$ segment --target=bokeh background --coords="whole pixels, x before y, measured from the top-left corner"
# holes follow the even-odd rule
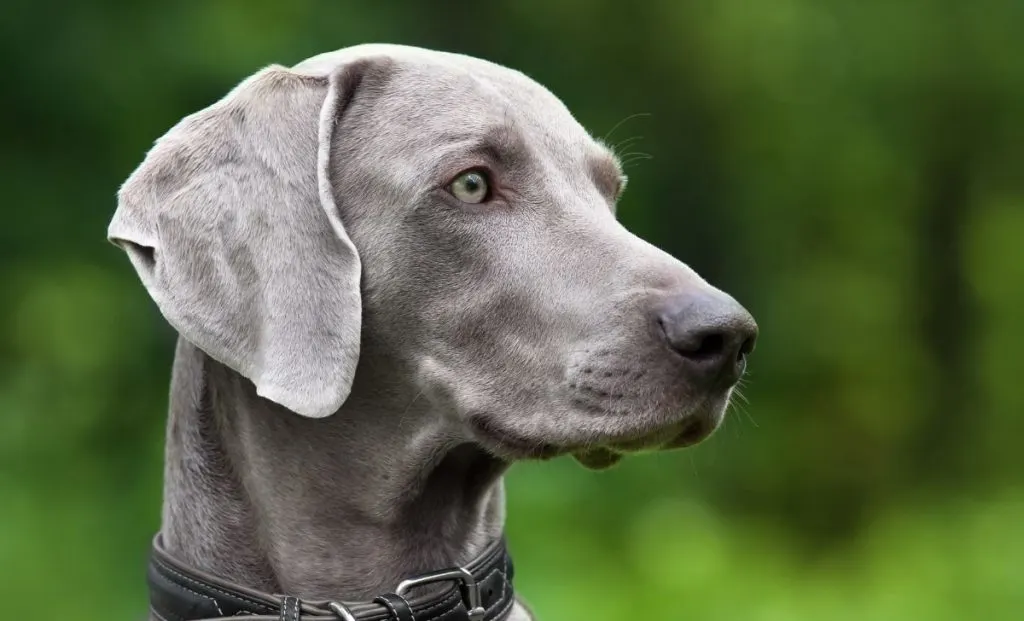
[[[316,53],[366,41],[399,42],[468,53],[518,68],[552,88],[591,131],[619,146],[632,180],[619,212],[627,227],[687,262],[751,308],[763,330],[742,401],[712,440],[686,452],[635,457],[606,473],[589,473],[570,460],[516,466],[509,478],[509,537],[518,561],[521,591],[544,619],[854,620],[1012,620],[1024,611],[1024,365],[1024,3],[1017,0],[793,0],[426,2],[67,2],[7,0],[0,23],[0,53],[4,59],[0,264],[0,602],[10,619],[138,619],[145,610],[143,565],[150,536],[158,526],[167,385],[174,338],[120,252],[104,240],[116,190],[155,139],[181,117],[213,102],[248,74],[271,62],[291,64]]]

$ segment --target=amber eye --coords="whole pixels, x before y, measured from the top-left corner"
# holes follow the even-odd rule
[[[450,184],[448,189],[450,193],[463,202],[471,204],[476,204],[484,202],[489,196],[490,190],[489,183],[486,175],[483,171],[475,170],[470,170],[461,174]]]

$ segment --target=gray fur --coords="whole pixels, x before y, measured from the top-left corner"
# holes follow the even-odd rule
[[[613,216],[620,174],[612,154],[588,135],[556,97],[521,73],[473,58],[400,46],[364,45],[314,57],[290,69],[274,65],[255,74],[211,107],[186,118],[160,139],[123,187],[108,236],[125,250],[163,315],[180,334],[172,381],[162,529],[169,549],[188,563],[257,588],[312,598],[364,598],[393,587],[403,576],[468,560],[502,530],[505,515],[502,475],[512,461],[571,453],[591,467],[608,466],[632,449],[684,446],[706,436],[720,423],[732,386],[710,391],[686,381],[680,361],[652,328],[651,309],[667,297],[691,290],[739,306],[676,259],[629,233]],[[486,205],[462,205],[443,188],[457,173],[483,164],[493,169],[496,199]],[[529,618],[521,606],[511,618]]]

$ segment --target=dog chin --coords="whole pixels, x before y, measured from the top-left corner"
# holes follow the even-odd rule
[[[592,470],[604,470],[615,465],[628,455],[646,451],[659,451],[680,449],[693,446],[707,439],[716,431],[724,417],[728,399],[717,405],[708,405],[700,412],[687,417],[679,423],[674,424],[634,440],[611,442],[606,445],[572,451],[572,456],[583,466]]]
[[[672,432],[670,436],[662,432],[641,440],[625,442],[573,451],[572,456],[583,466],[592,470],[602,470],[607,469],[615,465],[628,455],[648,451],[672,450],[692,446],[701,442],[712,434],[717,425],[709,425],[702,421],[694,421],[694,423],[686,426],[680,431]]]

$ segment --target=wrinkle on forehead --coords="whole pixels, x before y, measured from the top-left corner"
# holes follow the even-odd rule
[[[466,132],[453,131],[440,133],[438,137],[444,142],[458,147],[468,152],[476,152],[490,155],[494,159],[503,161],[517,155],[525,154],[526,148],[526,141],[520,129],[512,122],[507,122],[503,124],[488,126],[478,131]]]

